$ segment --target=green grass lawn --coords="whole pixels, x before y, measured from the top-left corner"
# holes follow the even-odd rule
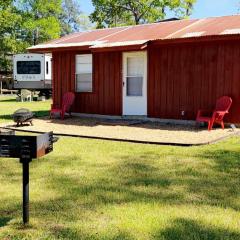
[[[27,108],[34,112],[37,117],[44,116],[48,115],[51,103],[51,100],[44,101],[40,102],[16,102],[16,97],[8,96],[0,96],[0,123],[4,122],[8,122],[12,120],[12,116],[13,112],[20,108]]]
[[[24,227],[21,223],[21,166],[17,159],[0,159],[0,239],[8,240],[29,239],[58,239],[143,240],[208,240],[240,239],[240,139],[236,137],[214,145],[187,148],[124,143],[61,137],[55,145],[52,153],[31,163],[30,170],[30,197],[31,201],[30,226]],[[7,102],[12,109],[11,104],[15,106],[14,102]],[[41,112],[40,107],[33,106]],[[4,106],[3,101],[0,106]]]

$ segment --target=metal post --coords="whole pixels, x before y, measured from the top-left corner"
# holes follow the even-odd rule
[[[2,77],[0,80],[0,94],[2,94]]]
[[[31,162],[31,160],[29,159],[20,159],[21,164],[22,162],[23,171],[22,175],[23,177],[22,182],[23,180],[23,206],[22,204],[23,210],[23,223],[26,224],[29,222],[29,162]]]

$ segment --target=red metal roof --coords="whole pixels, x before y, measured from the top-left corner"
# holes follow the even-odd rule
[[[101,48],[122,46],[141,45],[150,41],[159,40],[179,39],[186,38],[209,36],[234,35],[240,35],[240,15],[235,16],[213,17],[204,19],[188,20],[178,20],[174,21],[140,25],[94,30],[72,34],[50,42],[32,47],[28,50],[51,49],[70,47],[86,47],[86,49],[93,48]]]

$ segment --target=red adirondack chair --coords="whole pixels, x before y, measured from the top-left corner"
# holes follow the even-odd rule
[[[224,128],[224,124],[223,119],[225,115],[226,114],[227,114],[230,108],[232,103],[232,99],[231,98],[227,96],[222,96],[224,97],[221,97],[217,100],[215,109],[212,114],[211,116],[205,114],[208,112],[209,114],[209,111],[203,110],[199,110],[197,114],[196,122],[207,122],[208,124],[208,129],[209,131],[212,130],[213,124],[216,123],[220,124],[223,130]]]
[[[71,92],[68,92],[64,94],[62,101],[62,105],[61,107],[57,107],[52,104],[52,106],[50,112],[50,119],[54,114],[59,113],[62,120],[64,120],[65,113],[69,113],[67,114],[71,115],[71,107],[75,99],[75,94]]]

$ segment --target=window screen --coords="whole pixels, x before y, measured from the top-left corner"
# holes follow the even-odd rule
[[[142,96],[142,89],[143,81],[143,77],[127,77],[127,96]]]
[[[79,92],[92,92],[92,55],[90,54],[86,54],[82,55],[77,55],[76,58],[76,91]]]
[[[137,57],[131,57],[127,58],[127,79],[126,77],[127,85],[127,96],[141,96],[143,95],[142,90],[143,92],[143,82],[144,66],[144,62],[142,57]]]
[[[41,74],[41,65],[40,61],[17,61],[17,74]]]

